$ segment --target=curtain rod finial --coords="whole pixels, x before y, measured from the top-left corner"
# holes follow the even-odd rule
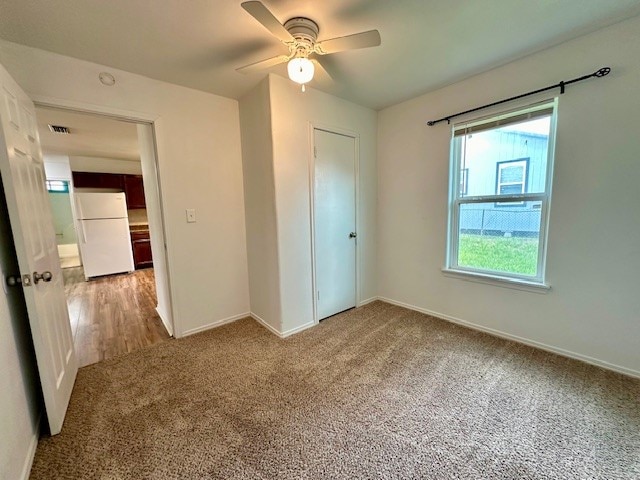
[[[599,78],[607,75],[611,72],[611,68],[609,67],[603,67],[594,73],[593,75]]]

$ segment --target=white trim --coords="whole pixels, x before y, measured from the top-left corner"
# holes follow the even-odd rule
[[[312,317],[315,324],[319,323],[317,308],[318,308],[317,301],[316,263],[315,240],[315,127],[310,121],[308,125],[309,143],[309,158],[308,162],[309,186],[310,229],[311,251],[312,295]]]
[[[374,296],[359,302],[357,305],[357,307],[361,307],[373,302],[379,299],[379,297],[375,296]]]
[[[640,378],[640,371],[617,365],[591,357],[539,342],[480,325],[448,315],[384,297],[378,297],[378,299],[387,303],[405,308],[422,313],[469,328],[489,334],[493,336],[502,338],[560,355],[561,356],[577,360],[609,370],[636,378]]]
[[[551,286],[548,284],[535,282],[513,277],[512,278],[469,270],[441,268],[445,276],[462,280],[487,284],[495,286],[520,290],[541,294],[550,292]]]
[[[283,332],[281,332],[277,329],[268,323],[258,315],[252,312],[250,315],[253,319],[263,326],[272,333],[282,339],[286,338],[316,325],[316,322],[314,321],[309,322],[301,326],[299,326]]]
[[[28,93],[28,95],[37,106],[54,108],[95,115],[107,116],[118,120],[136,123],[144,123],[151,124],[161,117],[156,114],[114,108],[104,105],[98,105],[85,102],[69,100],[53,97]]]
[[[222,326],[223,325],[242,319],[247,318],[253,316],[248,312],[243,313],[212,322],[206,325],[202,326],[182,332],[181,338]]]
[[[29,478],[35,455],[39,438],[40,427],[42,416],[40,416],[36,422],[33,435],[30,442],[29,446],[27,450],[21,474],[19,478],[22,480],[28,480]]]
[[[276,328],[272,326],[259,316],[252,312],[248,315],[272,333],[279,337],[281,337],[281,333]]]
[[[499,121],[523,114],[543,110],[549,106],[547,105],[557,100],[558,94],[554,92],[541,92],[532,98],[524,97],[510,102],[511,108],[508,110],[504,110],[505,107],[501,104],[496,105],[483,109],[486,113],[482,116],[477,116],[476,112],[471,112],[465,115],[458,116],[458,120],[454,123],[454,128],[456,125],[461,129],[467,128],[491,122],[493,120]]]
[[[166,321],[158,307],[156,305],[155,310],[156,312],[160,318],[165,328],[171,337],[174,335],[173,329],[170,323]]]
[[[313,321],[312,321],[305,324],[283,332],[280,335],[281,338],[286,338],[295,334],[299,333],[316,325],[317,324]]]

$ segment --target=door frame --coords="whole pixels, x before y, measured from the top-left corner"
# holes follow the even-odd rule
[[[168,329],[171,336],[180,336],[182,331],[179,326],[174,309],[173,293],[171,287],[171,274],[172,270],[168,253],[168,246],[169,240],[167,234],[164,199],[162,191],[162,186],[157,145],[156,122],[161,116],[149,113],[125,110],[102,105],[67,100],[38,95],[29,95],[36,108],[49,108],[109,118],[116,120],[150,127],[152,145],[150,145],[153,156],[155,174],[150,180],[157,187],[159,215],[164,244],[162,261],[165,267],[166,275],[164,281],[167,293],[169,306],[168,311],[170,318],[166,319],[161,319]]]
[[[313,324],[317,325],[320,320],[318,316],[316,289],[317,282],[316,275],[315,223],[315,129],[333,134],[349,137],[354,139],[354,150],[355,222],[356,233],[360,230],[359,226],[360,218],[359,212],[360,200],[360,134],[354,131],[318,122],[309,122],[308,126],[309,136],[309,177],[311,252],[312,284]],[[356,302],[355,307],[359,307],[361,302],[360,281],[360,268],[361,262],[358,236],[355,240],[356,255],[355,276]]]

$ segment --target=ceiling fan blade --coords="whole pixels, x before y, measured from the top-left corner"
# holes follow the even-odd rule
[[[311,58],[312,63],[313,62],[316,74],[315,77],[318,80],[322,82],[331,81],[333,80],[329,73],[318,59]]]
[[[379,32],[375,30],[368,31],[341,37],[326,40],[316,44],[315,49],[316,52],[322,55],[335,53],[347,50],[357,49],[378,46],[381,44],[381,38]]]
[[[236,69],[236,71],[246,74],[254,73],[288,61],[289,57],[285,55],[281,55],[253,63]]]
[[[260,23],[276,37],[283,42],[289,42],[295,40],[292,36],[276,18],[260,1],[249,1],[241,3],[241,6]]]

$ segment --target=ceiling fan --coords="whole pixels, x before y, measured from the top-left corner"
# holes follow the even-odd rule
[[[243,8],[285,45],[289,50],[289,55],[281,55],[253,63],[236,69],[240,73],[251,73],[272,67],[279,64],[288,63],[287,67],[289,78],[295,82],[301,84],[304,93],[306,83],[312,80],[315,72],[315,67],[325,70],[314,56],[317,55],[321,56],[349,50],[378,46],[382,43],[378,30],[372,30],[317,42],[319,28],[317,23],[307,17],[295,17],[290,19],[283,24],[259,1],[247,1],[240,4]]]

